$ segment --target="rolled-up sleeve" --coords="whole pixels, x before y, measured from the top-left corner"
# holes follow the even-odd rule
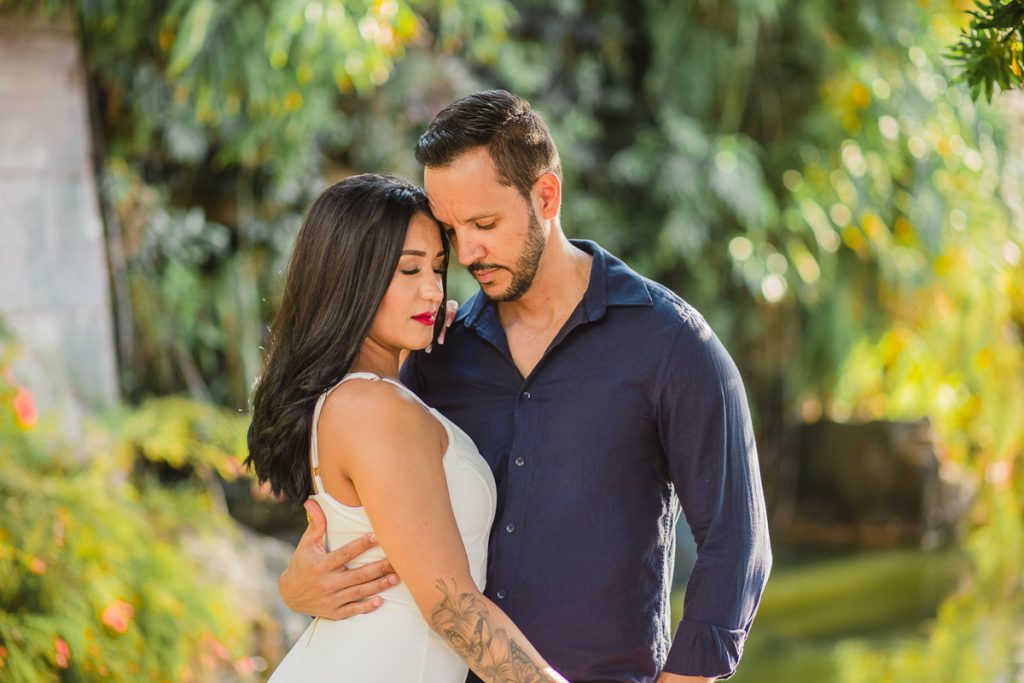
[[[677,630],[663,670],[674,674],[726,678],[735,672],[770,570],[772,558],[755,441],[744,387],[733,360],[699,315],[688,316],[662,366],[657,393],[660,438],[667,458],[669,475],[697,545],[697,560],[686,588],[683,618]]]

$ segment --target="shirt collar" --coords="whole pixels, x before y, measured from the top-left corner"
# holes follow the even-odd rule
[[[593,257],[589,283],[582,302],[587,322],[602,318],[608,306],[652,306],[653,300],[643,278],[620,260],[591,240],[571,239],[572,244]],[[468,327],[476,328],[485,311],[496,319],[496,306],[478,290],[461,308],[457,317]]]

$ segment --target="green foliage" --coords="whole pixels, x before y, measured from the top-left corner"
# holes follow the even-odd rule
[[[138,407],[119,411],[111,420],[111,430],[118,434],[122,457],[126,465],[141,458],[154,463],[162,463],[176,470],[191,470],[201,480],[211,482],[219,478],[229,481],[244,475],[241,454],[247,453],[246,432],[249,421],[248,415],[238,414],[216,406],[196,402],[180,397],[149,398]]]
[[[981,0],[975,9],[967,12],[972,18],[968,27],[963,30],[957,43],[950,48],[949,57],[961,68],[960,78],[969,84],[972,97],[976,98],[983,93],[990,102],[997,86],[1003,90],[1024,86],[1024,0]]]
[[[181,401],[157,404],[120,416],[123,432],[91,427],[83,444],[69,444],[27,421],[29,406],[17,401],[27,391],[12,384],[9,370],[0,379],[0,679],[18,682],[69,680],[157,681],[246,680],[242,672],[253,671],[248,655],[251,626],[236,615],[222,586],[212,583],[185,550],[190,539],[237,534],[233,524],[202,488],[192,485],[163,489],[146,474],[133,473],[126,455],[136,453],[175,464],[187,463],[224,469],[228,459],[238,464],[238,445],[237,423]]]
[[[113,274],[123,394],[130,398],[187,391],[192,397],[245,408],[250,385],[259,371],[260,349],[280,285],[280,275],[304,208],[323,187],[327,166],[342,174],[365,169],[372,150],[352,151],[366,142],[365,131],[381,114],[364,110],[367,99],[387,80],[409,49],[429,49],[439,54],[459,51],[485,61],[496,56],[514,12],[507,0],[329,0],[310,2],[175,0],[155,3],[145,0],[0,0],[0,11],[70,9],[78,26],[95,101],[96,143],[104,160],[101,179]],[[397,117],[427,116],[415,99],[394,110]],[[376,155],[392,169],[391,155]],[[411,146],[400,150],[411,160]]]

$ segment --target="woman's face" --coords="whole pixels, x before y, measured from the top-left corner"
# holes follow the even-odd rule
[[[443,297],[441,274],[444,266],[444,253],[438,224],[426,214],[416,212],[410,221],[397,269],[385,294],[370,329],[369,340],[388,349],[423,349],[432,342],[434,322]]]

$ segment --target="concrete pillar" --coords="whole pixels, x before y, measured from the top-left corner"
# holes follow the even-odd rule
[[[74,26],[68,16],[52,20],[0,13],[0,316],[15,335],[21,351],[14,367],[18,382],[32,388],[44,420],[50,414],[74,423],[82,413],[112,406],[118,399],[108,272],[102,224],[92,163],[85,75]]]

